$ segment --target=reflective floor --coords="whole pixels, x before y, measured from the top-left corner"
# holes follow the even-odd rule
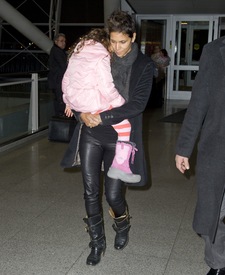
[[[160,118],[187,107],[187,102],[177,101],[169,101],[161,108],[147,110],[144,115],[144,132],[147,156],[151,164],[151,181],[146,189],[127,189],[127,196],[131,217],[130,243],[123,251],[117,251],[113,249],[114,233],[111,219],[108,214],[108,206],[103,196],[103,204],[107,245],[106,253],[99,265],[92,267],[85,264],[86,258],[89,252],[88,243],[90,238],[84,229],[83,218],[85,214],[83,196],[82,178],[79,169],[63,171],[58,164],[68,144],[50,142],[45,135],[11,150],[1,153],[0,166],[0,275],[72,275],[76,274],[81,275],[161,275],[205,275],[209,269],[204,262],[204,242],[192,231],[192,220],[196,196],[196,191],[193,174],[188,180],[176,170],[174,163],[174,146],[181,124],[160,122]]]

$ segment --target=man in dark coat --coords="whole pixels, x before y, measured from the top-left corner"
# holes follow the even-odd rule
[[[192,95],[188,108],[176,145],[176,167],[183,173],[190,168],[189,163],[189,159],[193,150],[196,141],[199,136],[196,170],[197,194],[197,202],[194,216],[193,225],[194,230],[205,240],[205,260],[210,269],[208,275],[218,274],[219,275],[225,274],[225,200],[224,196],[225,180],[225,36],[224,36],[204,46],[200,62],[200,67],[194,83]]]
[[[49,59],[49,68],[48,83],[49,87],[53,92],[55,97],[54,99],[54,103],[55,115],[58,116],[64,116],[65,104],[63,101],[61,83],[62,85],[62,79],[67,67],[67,55],[65,50],[66,44],[66,38],[64,34],[62,33],[58,33],[54,38],[54,44],[52,48],[51,49]]]

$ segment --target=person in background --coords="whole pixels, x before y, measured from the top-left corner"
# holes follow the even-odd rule
[[[116,89],[112,77],[110,64],[109,41],[108,34],[105,29],[96,28],[80,38],[78,43],[73,46],[69,55],[69,61],[68,66],[63,78],[62,83],[63,99],[66,104],[65,114],[69,117],[73,116],[72,110],[79,112],[84,112],[99,113],[106,110],[120,106],[126,102]],[[112,126],[118,135],[118,139],[116,147],[116,153],[111,166],[107,174],[110,178],[119,179],[128,183],[140,182],[140,175],[133,174],[129,164],[131,155],[135,153],[136,148],[134,144],[130,142],[130,138],[131,126],[129,121],[126,119]],[[126,147],[130,149],[125,153],[124,149]]]
[[[65,34],[61,33],[58,33],[54,38],[54,43],[51,49],[49,59],[49,66],[48,83],[49,89],[51,89],[54,95],[54,106],[55,116],[63,117],[64,116],[65,104],[63,101],[62,94],[62,89],[61,87],[62,83],[62,79],[67,67],[67,54],[65,50],[66,44],[66,39]]]
[[[158,68],[162,68],[163,69],[167,67],[170,63],[170,56],[169,58],[168,53],[166,49],[162,49],[160,50],[159,51],[159,52],[156,58],[153,59],[154,58],[152,58],[155,63]],[[163,71],[165,71],[164,69]]]
[[[151,56],[152,60],[154,61],[159,58],[161,47],[159,45],[155,45],[157,46],[154,46],[153,54]]]
[[[89,265],[95,265],[99,263],[106,248],[106,241],[101,196],[101,176],[102,164],[104,168],[104,192],[110,208],[109,212],[114,221],[113,228],[116,233],[114,244],[115,250],[121,250],[125,248],[129,241],[130,217],[128,206],[125,196],[127,184],[118,179],[113,179],[107,176],[107,172],[114,158],[115,150],[117,142],[117,136],[116,132],[111,125],[117,124],[125,119],[129,119],[132,128],[130,141],[135,143],[138,149],[135,156],[134,163],[130,165],[133,173],[141,175],[140,182],[133,184],[128,184],[130,186],[143,186],[147,183],[148,177],[143,145],[142,128],[142,117],[151,92],[154,64],[152,60],[141,52],[135,42],[136,34],[135,23],[132,17],[128,13],[121,11],[114,11],[108,19],[108,30],[112,52],[111,67],[114,82],[117,89],[126,101],[126,103],[119,107],[104,111],[98,114],[84,113],[75,113],[78,123],[73,136],[61,162],[61,166],[65,168],[73,167],[78,165],[78,153],[79,151],[81,162],[81,169],[83,178],[85,207],[87,216],[84,220],[91,240],[89,244],[91,251],[87,258],[86,263]],[[129,148],[123,146],[125,151]]]
[[[225,36],[224,36],[205,45],[200,60],[199,70],[195,79],[191,98],[176,144],[176,154],[175,159],[177,169],[182,173],[190,169],[189,159],[192,153],[195,144],[198,139],[196,172],[197,194],[197,200],[193,222],[193,227],[196,233],[204,239],[205,243],[205,262],[210,268],[208,275],[225,275],[225,199],[224,195],[225,189],[225,96]]]
[[[165,85],[166,77],[166,67],[169,66],[171,60],[166,49],[160,49],[158,46],[151,57],[155,64],[156,71],[154,79],[153,87],[153,91],[151,95],[151,99],[150,103],[155,107],[162,107],[162,106],[164,102],[164,98],[163,94]]]

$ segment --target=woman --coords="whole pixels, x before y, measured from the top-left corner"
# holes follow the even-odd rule
[[[136,37],[135,23],[132,18],[128,13],[121,11],[114,11],[108,20],[108,29],[110,38],[111,48],[113,52],[111,68],[114,81],[116,87],[127,101],[123,106],[102,112],[97,115],[86,113],[76,114],[77,119],[83,123],[82,130],[78,123],[68,149],[61,163],[63,167],[69,167],[77,165],[77,144],[79,139],[79,149],[84,186],[84,195],[87,218],[84,219],[91,239],[90,245],[91,251],[86,262],[89,265],[95,265],[99,263],[106,246],[100,194],[100,179],[102,163],[104,167],[104,171],[108,171],[113,159],[116,144],[117,136],[111,125],[118,123],[126,118],[130,121],[132,128],[130,140],[136,144],[138,149],[136,153],[134,162],[131,166],[133,173],[141,175],[141,181],[135,184],[137,186],[142,186],[146,184],[147,180],[147,173],[142,140],[142,114],[146,106],[151,90],[154,67],[153,61],[139,51],[137,44],[134,42]],[[130,228],[130,216],[128,210],[128,206],[124,195],[125,193],[126,184],[120,180],[110,178],[105,174],[105,180],[104,182],[106,199],[110,207],[110,215],[114,218],[114,223],[113,227],[116,232],[114,245],[115,249],[120,250],[124,248],[128,242],[128,236]]]
[[[79,39],[78,43],[75,43],[70,52],[68,66],[63,78],[62,83],[63,99],[66,104],[65,114],[70,117],[73,116],[72,110],[82,113],[83,112],[99,113],[106,110],[120,106],[125,103],[125,99],[121,96],[115,87],[111,72],[111,61],[110,54],[108,50],[109,46],[109,41],[108,34],[105,29],[95,28],[90,31]],[[137,150],[134,145],[130,140],[131,126],[127,118],[119,123],[112,126],[118,135],[118,139],[116,147],[116,153],[111,166],[107,174],[110,178],[119,179],[128,183],[140,182],[140,175],[133,174],[130,168],[129,162],[130,156],[133,150]],[[124,147],[128,147],[129,149],[126,159],[124,162],[119,161],[124,154]]]

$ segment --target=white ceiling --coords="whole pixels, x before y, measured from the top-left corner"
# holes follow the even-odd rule
[[[129,5],[131,6],[135,13],[140,14],[225,14],[225,0],[126,0]]]

